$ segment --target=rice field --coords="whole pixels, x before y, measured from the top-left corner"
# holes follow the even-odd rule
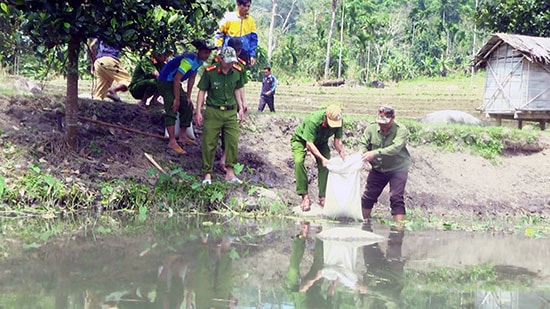
[[[298,84],[279,82],[275,99],[275,107],[277,112],[297,113],[307,113],[325,105],[330,102],[339,103],[343,108],[344,113],[348,115],[356,115],[373,114],[380,105],[390,105],[394,107],[399,117],[408,118],[420,118],[426,114],[434,111],[448,109],[459,110],[475,115],[480,115],[476,108],[482,105],[482,99],[485,80],[484,74],[478,74],[472,78],[468,76],[442,79],[406,81],[398,84],[390,84],[382,89],[360,86],[322,87],[314,83],[304,84]],[[248,105],[251,109],[256,108],[259,97],[261,83],[249,83],[246,89]]]
[[[392,105],[396,110],[398,117],[417,119],[433,111],[449,109],[464,111],[475,116],[483,117],[476,109],[482,105],[482,99],[485,81],[485,75],[483,71],[472,77],[468,75],[453,76],[445,78],[423,79],[386,84],[386,87],[382,89],[363,86],[355,86],[323,87],[314,82],[304,83],[279,81],[275,101],[276,112],[294,114],[305,114],[331,103],[337,103],[341,105],[346,115],[372,115],[380,105]],[[250,110],[256,110],[258,104],[261,82],[249,82],[246,87],[246,97]],[[62,95],[65,93],[66,83],[65,79],[58,79],[44,83],[44,91],[49,94],[53,93]],[[89,80],[79,80],[79,96],[90,97],[93,82]],[[126,102],[138,102],[127,93],[122,93],[121,98]]]

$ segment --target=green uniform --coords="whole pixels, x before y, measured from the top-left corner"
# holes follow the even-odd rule
[[[235,63],[241,68],[240,74],[241,73],[243,81],[243,85],[246,85],[248,82],[248,77],[246,73],[246,62],[243,60],[239,58],[239,61]],[[221,137],[221,148],[225,151],[224,135],[224,131],[222,128]],[[214,63],[220,62],[221,60],[219,56],[214,59]]]
[[[237,111],[238,107],[234,92],[244,86],[240,66],[234,65],[226,75],[221,69],[221,63],[216,63],[205,70],[198,84],[198,88],[207,92],[206,103],[206,109],[204,114],[202,148],[202,161],[203,165],[202,169],[203,173],[212,173],[214,160],[219,134],[224,130],[224,140],[226,155],[226,166],[233,167],[237,163],[238,147],[238,141],[240,133],[239,125],[237,117]]]
[[[315,242],[313,254],[313,262],[308,272],[305,276],[301,277],[300,272],[300,265],[303,259],[306,245],[306,238],[302,236],[296,236],[293,241],[289,267],[284,282],[284,289],[290,299],[294,304],[295,308],[299,309],[304,308],[330,308],[329,302],[322,294],[322,282],[324,279],[317,280],[306,292],[300,292],[300,285],[315,278],[318,272],[322,269],[324,261],[323,242],[318,239]]]
[[[154,95],[157,91],[157,79],[153,74],[155,71],[160,72],[164,64],[160,62],[153,58],[147,57],[143,57],[136,66],[133,73],[131,82],[129,85],[129,91],[134,98],[140,100],[145,97],[146,98]]]
[[[329,138],[334,135],[334,138],[342,138],[343,134],[343,126],[338,128],[333,128],[329,127],[325,120],[325,108],[314,112],[307,116],[304,121],[296,129],[291,139],[291,145],[295,167],[296,190],[299,195],[308,194],[308,184],[307,171],[305,167],[305,158],[307,153],[306,142],[313,142],[324,157],[330,160],[330,149],[328,145]],[[328,175],[328,169],[323,166],[320,159],[316,158],[318,170],[318,177],[319,197],[325,197],[326,187]]]
[[[192,287],[195,293],[196,308],[227,308],[227,305],[232,296],[233,282],[233,274],[232,261],[230,255],[230,251],[226,251],[222,250],[219,257],[213,257],[207,245],[203,245],[199,250],[197,259],[193,269],[194,272],[191,277]]]
[[[383,173],[401,171],[407,171],[411,164],[411,158],[406,146],[409,136],[409,132],[406,127],[396,122],[394,122],[387,134],[384,134],[377,123],[370,124],[365,130],[361,142],[365,146],[366,150],[373,150],[377,153],[375,159],[370,163],[373,169]]]
[[[408,171],[411,164],[411,158],[406,146],[409,135],[407,128],[395,121],[385,134],[377,123],[370,124],[365,130],[361,141],[367,150],[375,152],[375,157],[370,163],[372,167],[367,177],[367,181],[364,192],[361,197],[362,209],[372,209],[374,205],[377,201],[385,186],[389,183],[390,191],[390,206],[392,215],[406,214],[404,194],[408,175]]]

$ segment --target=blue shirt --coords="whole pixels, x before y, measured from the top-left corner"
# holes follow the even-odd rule
[[[272,97],[275,93],[276,88],[277,84],[277,79],[271,74],[267,75],[269,76],[264,76],[262,80],[262,91],[261,95],[264,96],[266,92],[270,91],[272,93],[270,94]]]
[[[180,81],[186,80],[193,75],[197,73],[198,69],[203,65],[204,61],[198,59],[197,54],[193,53],[188,53],[173,58],[164,66],[159,75],[158,80],[161,81],[173,81],[175,76],[178,71],[184,74]]]
[[[106,56],[114,58],[118,60],[120,59],[120,49],[113,47],[103,43],[101,40],[99,46],[96,56],[96,58],[106,57],[104,56]]]

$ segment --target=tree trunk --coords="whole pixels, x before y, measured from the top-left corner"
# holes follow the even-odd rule
[[[342,59],[343,47],[344,31],[344,27],[345,7],[345,0],[342,0],[342,11],[341,18],[340,37],[340,49],[339,53],[338,72],[338,79],[342,78],[341,77],[342,67]]]
[[[65,103],[66,115],[66,133],[67,143],[71,149],[75,149],[77,144],[78,110],[78,59],[80,44],[79,40],[75,37],[71,37],[68,46],[67,76],[67,90]]]
[[[331,10],[332,8],[331,21],[328,36],[327,43],[327,47],[326,60],[324,74],[324,79],[327,80],[329,75],[330,59],[331,43],[334,27],[336,15],[337,4],[337,0],[332,0],[332,5]]]
[[[272,7],[270,24],[269,28],[268,45],[268,64],[271,64],[272,55],[274,47],[273,44],[273,36],[276,12],[277,8],[277,0],[272,0]]]

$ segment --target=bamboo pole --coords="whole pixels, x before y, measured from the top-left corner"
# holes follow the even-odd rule
[[[164,136],[147,132],[146,132],[132,128],[125,127],[123,126],[110,123],[81,116],[78,116],[78,119],[84,121],[93,123],[101,125],[118,129],[126,131],[143,135],[160,139],[165,140],[167,139]]]

